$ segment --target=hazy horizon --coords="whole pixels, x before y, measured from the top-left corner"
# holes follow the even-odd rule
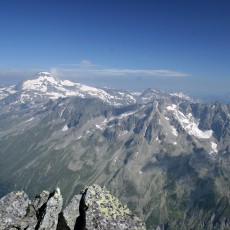
[[[162,81],[155,84],[150,84],[151,79],[140,77],[134,77],[136,78],[131,77],[123,79],[120,77],[114,77],[107,80],[107,82],[105,78],[97,78],[93,77],[85,78],[76,78],[69,76],[69,77],[54,75],[56,77],[61,80],[69,80],[74,82],[88,85],[94,87],[104,88],[119,89],[123,90],[132,91],[142,92],[149,88],[160,90],[171,93],[172,92],[181,92],[197,98],[209,97],[213,96],[215,100],[215,97],[229,95],[230,93],[228,90],[219,92],[211,93],[199,91],[200,90],[191,91],[185,87],[181,90],[180,84],[178,87],[175,83],[175,78],[170,82],[175,84],[165,86],[161,85],[164,80],[168,84],[170,83],[169,79],[159,79]],[[18,84],[24,81],[34,78],[38,72],[36,72],[30,76],[25,75],[17,78],[13,78],[7,79],[6,84],[0,85],[0,87],[5,87]]]

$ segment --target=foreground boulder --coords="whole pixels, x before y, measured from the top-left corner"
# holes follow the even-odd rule
[[[63,200],[62,199],[59,188],[58,188],[52,193],[44,191],[40,194],[36,196],[33,202],[30,201],[27,195],[23,192],[12,192],[7,195],[0,200],[0,230],[7,229],[26,229],[30,230],[35,229],[37,230],[42,229],[56,229],[58,221],[58,214],[61,212]]]
[[[58,187],[54,192],[50,194],[48,199],[46,203],[43,204],[39,210],[39,214],[38,221],[36,228],[37,229],[48,229],[55,230],[57,226],[58,222],[58,216],[61,211],[62,207],[63,201],[62,197],[60,193],[60,189]]]
[[[23,192],[11,192],[0,200],[0,229],[15,228],[15,229],[19,227],[20,223],[22,220],[27,214],[27,209],[31,203],[27,195]]]
[[[99,229],[104,230],[110,229],[119,230],[127,229],[146,230],[145,225],[139,218],[132,214],[130,210],[125,206],[123,206],[119,200],[111,195],[106,189],[97,185],[89,186],[83,195],[75,195],[68,206],[62,211],[63,200],[59,188],[51,193],[44,191],[40,194],[36,196],[33,202],[30,201],[25,192],[13,192],[0,199],[0,230],[6,229],[11,230],[15,229],[40,230],[40,229],[45,230],[72,230],[79,229],[77,223],[80,217],[79,208],[79,204],[83,202],[84,204],[86,227],[89,230]]]
[[[89,186],[87,191],[86,198],[86,204],[88,208],[86,212],[86,225],[87,229],[91,230],[95,229],[99,229],[103,230],[112,229],[116,230],[117,229],[121,230],[128,229],[136,229],[140,230],[145,229],[145,224],[137,217],[131,213],[127,206],[123,206],[121,202],[116,198],[109,193],[106,189],[101,187],[97,185],[92,185],[94,186]],[[67,224],[70,229],[74,229],[76,219],[73,217],[79,215],[78,209],[76,208],[82,196],[76,195],[72,200],[68,206],[64,209],[63,214]],[[74,212],[74,216],[72,215]]]

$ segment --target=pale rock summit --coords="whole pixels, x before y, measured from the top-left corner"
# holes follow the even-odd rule
[[[11,230],[16,229],[57,230],[73,230],[77,228],[77,219],[79,216],[79,206],[81,195],[74,196],[69,205],[62,211],[63,198],[58,187],[54,192],[50,193],[45,191],[35,197],[35,200],[31,202],[28,197],[24,192],[13,192],[0,199],[0,230],[11,229]],[[119,200],[111,195],[106,189],[97,185],[93,185],[88,187],[86,202],[88,208],[86,212],[86,226],[88,230],[94,230],[98,229],[105,230],[109,229],[114,230],[123,230],[127,229],[140,230],[145,230],[146,228],[144,223],[136,216],[131,213],[127,206],[123,206]]]

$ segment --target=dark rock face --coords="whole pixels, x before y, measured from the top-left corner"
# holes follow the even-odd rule
[[[74,230],[85,230],[86,228],[86,212],[88,208],[88,206],[86,204],[86,194],[88,189],[85,189],[85,191],[82,195],[79,206],[79,211],[80,215],[77,217],[76,222],[74,228]]]
[[[86,189],[82,196],[78,195],[74,197],[68,206],[62,211],[62,206],[63,200],[58,187],[53,193],[45,191],[35,197],[35,199],[32,203],[24,192],[11,192],[0,200],[0,230],[10,229],[11,230],[15,229],[56,230],[74,230],[115,229],[123,230],[121,229],[145,229],[145,226],[140,219],[132,214],[129,209],[124,206],[106,190],[97,185],[93,185]]]

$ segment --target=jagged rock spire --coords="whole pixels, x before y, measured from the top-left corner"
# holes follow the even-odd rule
[[[90,230],[99,229],[105,230],[110,229],[117,230],[134,229],[145,230],[145,225],[138,217],[134,216],[128,208],[122,205],[118,199],[114,197],[104,188],[97,185],[88,186],[87,192],[83,193],[83,195],[76,195],[67,207],[62,211],[63,200],[59,188],[58,188],[52,193],[45,191],[35,197],[35,201],[31,202],[25,192],[13,192],[0,199],[0,230],[7,229],[13,229],[58,230],[75,230],[77,221],[82,214],[83,213],[79,213],[79,204],[87,205],[87,209],[84,209],[84,217],[86,221],[86,229]]]

